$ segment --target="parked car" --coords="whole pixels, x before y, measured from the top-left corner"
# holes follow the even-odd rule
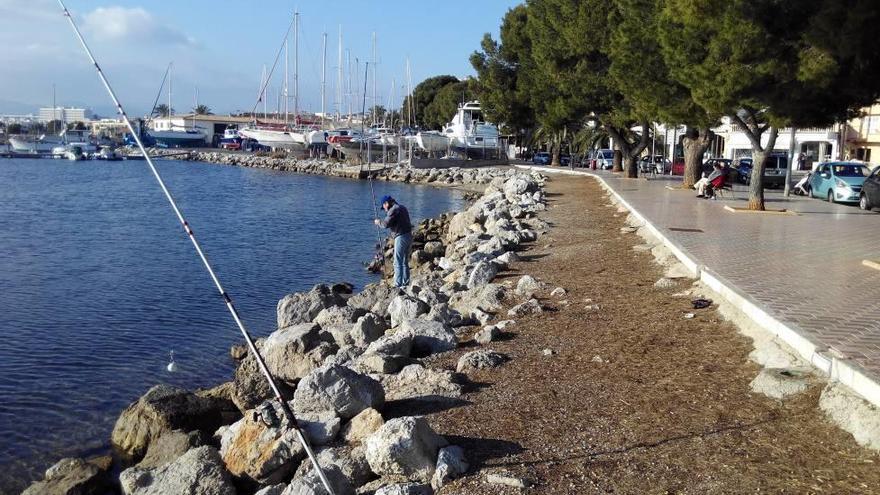
[[[593,159],[595,160],[597,169],[612,169],[613,163],[614,151],[610,149],[600,149],[596,151]]]
[[[570,155],[566,154],[562,154],[560,157],[560,164],[563,166],[570,166],[571,164],[572,159]]]
[[[549,165],[551,162],[551,155],[547,152],[536,152],[532,159],[532,163],[538,165]]]
[[[862,187],[860,198],[860,208],[869,211],[873,208],[880,207],[880,167],[876,167],[870,175],[865,180]]]
[[[851,162],[830,162],[828,163],[820,164],[810,181],[811,187],[811,197],[825,198],[830,202],[860,202],[863,184],[871,171],[863,164]]]
[[[654,155],[653,157],[649,156],[645,156],[639,159],[638,166],[640,172],[645,173],[649,173],[652,169],[659,174],[667,174],[671,169],[671,162],[661,155]]]
[[[781,187],[784,185],[786,168],[788,165],[788,157],[784,154],[771,154],[767,159],[763,176],[763,185],[768,188],[777,187]],[[753,159],[749,157],[736,159],[733,163],[733,167],[736,171],[736,176],[739,181],[744,184],[750,184],[753,166]]]

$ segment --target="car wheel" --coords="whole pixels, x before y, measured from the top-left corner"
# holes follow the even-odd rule
[[[873,208],[872,207],[866,195],[867,194],[862,193],[860,197],[860,200],[859,205],[862,210],[869,211]]]
[[[835,202],[833,188],[829,188],[827,196],[827,200],[829,203],[833,203]]]

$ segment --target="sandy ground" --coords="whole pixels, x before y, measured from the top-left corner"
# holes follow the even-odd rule
[[[692,310],[690,299],[672,296],[690,285],[689,281],[669,290],[652,287],[663,272],[649,254],[631,250],[642,239],[620,232],[625,215],[616,212],[597,183],[588,178],[557,178],[547,184],[550,208],[542,217],[552,224],[551,231],[523,253],[525,259],[501,277],[515,282],[524,273],[568,290],[566,297],[545,297],[542,301],[549,309],[545,313],[520,319],[507,338],[485,347],[510,355],[511,361],[497,369],[471,372],[469,392],[457,403],[424,411],[437,431],[465,449],[472,465],[470,474],[442,488],[441,494],[487,494],[520,493],[520,489],[486,483],[486,473],[506,472],[532,482],[526,493],[569,494],[602,493],[880,493],[880,455],[858,446],[851,436],[827,421],[817,405],[822,385],[819,381],[806,392],[784,402],[751,393],[748,386],[760,368],[746,359],[752,344],[713,309]],[[477,346],[466,340],[458,351],[439,357],[434,365],[453,368],[459,356]],[[544,356],[543,349],[554,349],[555,355]],[[694,319],[683,318],[688,311],[697,313]]]

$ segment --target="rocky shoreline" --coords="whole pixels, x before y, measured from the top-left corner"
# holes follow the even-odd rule
[[[421,222],[414,233],[412,283],[402,294],[384,279],[354,294],[350,284],[320,284],[305,292],[289,294],[277,303],[277,330],[257,343],[268,367],[278,379],[337,494],[428,494],[468,471],[467,452],[434,431],[424,417],[389,412],[407,409],[400,404],[441,404],[455,401],[469,384],[468,372],[504,365],[508,357],[489,348],[519,316],[544,311],[533,295],[544,287],[527,274],[516,285],[495,283],[496,276],[518,259],[517,252],[548,228],[538,214],[546,208],[541,174],[498,169],[402,171],[394,169],[383,177],[408,182],[488,185],[481,196],[464,211]],[[26,495],[50,493],[118,493],[136,495],[168,493],[289,495],[326,493],[292,430],[288,428],[254,359],[241,345],[230,350],[237,365],[232,380],[213,388],[194,392],[157,384],[120,414],[110,439],[117,456],[94,459],[63,459],[46,471],[45,478],[25,490]],[[326,165],[254,156],[247,166],[318,174]],[[452,350],[471,337],[481,346],[461,356],[454,371],[431,366],[431,356]],[[522,480],[504,478],[494,482],[514,485]],[[515,304],[502,319],[500,308]]]
[[[382,167],[375,163],[369,169],[333,160],[311,159],[299,159],[292,157],[279,157],[251,154],[220,152],[202,152],[194,151],[182,159],[218,164],[292,172],[314,175],[366,179],[370,174],[375,179],[408,183],[460,186],[488,184],[499,173],[497,168],[463,168],[455,167],[443,169],[417,169],[395,163]]]

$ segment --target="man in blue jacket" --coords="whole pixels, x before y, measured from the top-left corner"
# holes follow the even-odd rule
[[[394,243],[394,260],[395,284],[397,288],[402,289],[410,283],[409,252],[412,241],[412,227],[408,211],[404,206],[399,204],[391,196],[387,195],[381,198],[382,207],[386,212],[386,219],[375,219],[374,223],[390,230]]]

